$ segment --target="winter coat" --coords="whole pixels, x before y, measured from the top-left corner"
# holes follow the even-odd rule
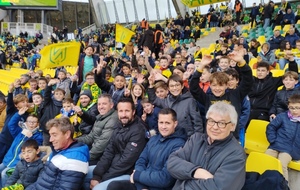
[[[176,97],[170,94],[167,98],[163,99],[156,97],[154,88],[149,88],[148,91],[148,96],[150,101],[156,106],[162,108],[171,108],[177,113],[178,125],[180,127],[184,128],[188,137],[192,135],[197,132],[203,133],[204,132],[203,127],[203,125],[199,109],[198,108],[195,100],[192,96],[190,92],[185,88],[182,90],[182,94]]]
[[[6,182],[5,186],[14,185],[15,183],[22,184],[24,187],[25,188],[37,181],[38,178],[44,166],[43,162],[39,159],[31,163],[29,163],[22,159],[17,164],[15,169],[13,173],[8,179]]]
[[[158,134],[158,114],[160,110],[160,108],[156,107],[154,107],[154,109],[152,113],[146,115],[146,119],[145,121],[149,128],[149,130],[154,129],[155,129]]]
[[[265,54],[263,51],[261,47],[261,49],[262,50],[258,53],[258,57],[259,55],[262,59],[262,61],[266,62],[270,65],[273,65],[276,61],[274,50],[271,50],[270,48],[270,44],[266,43],[265,43],[261,46],[262,47],[264,46],[264,44],[268,44],[269,49]]]
[[[14,114],[18,112],[18,110],[15,106],[14,102],[13,101],[13,93],[8,93],[7,100],[7,106],[5,112],[6,110],[6,117],[5,122],[0,135],[0,162],[1,164],[6,153],[10,147],[14,139],[11,134],[8,127],[8,124]]]
[[[21,147],[22,143],[29,139],[33,139],[37,141],[39,145],[42,145],[43,141],[43,135],[41,130],[37,129],[33,133],[32,137],[29,138],[22,134],[22,129],[18,124],[20,120],[21,122],[21,116],[17,113],[15,113],[13,117],[11,119],[8,124],[8,129],[9,127],[10,132],[14,139],[11,146],[5,156],[3,160],[3,164],[7,167],[15,167],[18,162],[20,161],[20,157],[15,155],[19,155],[21,152]]]
[[[133,171],[134,165],[139,156],[143,150],[146,144],[145,131],[146,127],[144,122],[140,118],[136,117],[131,122],[124,126],[120,123],[118,123],[117,127],[114,131],[111,137],[110,141],[101,158],[93,172],[93,180],[102,181],[108,180],[113,178],[119,176],[127,174],[130,175]]]
[[[216,189],[229,190],[238,190],[242,188],[244,184],[246,175],[245,170],[245,166],[246,156],[244,150],[233,136],[232,134],[222,140],[216,140],[211,144],[209,144],[207,134],[202,134],[196,133],[185,143],[184,147],[172,153],[167,162],[167,167],[170,174],[177,179],[173,190],[185,189],[186,190],[207,189],[212,190]],[[195,179],[192,174],[200,167],[211,173],[215,177],[207,179]]]
[[[143,187],[137,189],[161,190],[172,189],[175,182],[175,180],[168,172],[166,163],[170,154],[178,149],[184,145],[185,141],[185,132],[183,128],[178,128],[174,133],[167,137],[164,137],[159,134],[152,137],[150,139],[140,156],[135,165],[135,172],[133,176],[134,181],[136,186]]]
[[[284,40],[284,37],[280,35],[277,37],[273,36],[269,39],[268,43],[270,44],[270,50],[279,49],[280,47],[281,42]]]
[[[145,31],[141,41],[141,45],[144,47],[145,46],[149,48],[151,50],[153,48],[154,40],[154,34],[152,30],[149,29]]]
[[[95,71],[95,82],[101,90],[106,92],[111,95],[114,103],[115,108],[116,107],[119,100],[119,99],[123,97],[124,93],[124,88],[120,89],[115,89],[115,88],[114,84],[109,82],[105,80],[101,74],[98,75]]]
[[[68,78],[66,78],[62,80],[56,85],[56,89],[59,88],[64,90],[65,92],[65,98],[71,98],[71,94],[70,89],[71,80]]]
[[[281,152],[283,152],[287,153],[291,156],[293,160],[299,160],[300,158],[300,122],[292,122],[288,116],[288,111],[283,113],[277,115],[275,119],[273,120],[268,124],[266,133],[268,141],[269,141],[270,145],[268,148],[271,149]]]
[[[77,139],[80,143],[81,141],[91,147],[89,152],[90,156],[90,160],[99,160],[108,144],[114,129],[118,120],[117,112],[113,109],[112,108],[109,112],[104,115],[100,115],[96,116],[96,120],[93,126],[92,130],[88,135],[82,136]]]
[[[63,150],[57,151],[52,148],[52,153],[50,154],[48,162],[45,164],[44,169],[37,181],[33,184],[29,186],[26,190],[36,190],[47,189],[64,190],[68,189],[69,190],[80,190],[84,179],[88,171],[88,163],[89,157],[88,148],[85,144],[75,141],[67,148]]]
[[[289,43],[290,43],[292,48],[295,48],[296,44],[296,41],[300,39],[300,37],[295,33],[292,35],[287,35],[285,36],[285,40],[289,41]]]
[[[268,5],[265,7],[263,16],[265,20],[266,19],[268,18],[269,19],[273,18],[272,17],[272,15],[274,11],[274,6],[273,8],[269,2]]]
[[[79,131],[83,134],[89,134],[91,131],[96,120],[96,117],[99,113],[97,108],[97,104],[90,102],[92,103],[87,106],[93,105],[88,109],[87,110],[83,110],[83,114],[81,115],[77,115],[81,118],[81,122],[78,128],[79,128]]]
[[[275,114],[275,115],[279,114],[288,110],[288,98],[292,96],[294,94],[300,94],[300,90],[299,88],[295,88],[290,90],[283,89],[276,92],[274,100],[271,108],[269,112],[269,115]]]
[[[40,126],[44,133],[48,133],[48,131],[46,129],[46,123],[51,119],[55,118],[56,115],[60,114],[60,111],[62,107],[62,101],[58,101],[52,97],[51,96],[52,86],[47,86],[45,91],[44,96],[43,106],[42,115],[39,122],[40,124]]]

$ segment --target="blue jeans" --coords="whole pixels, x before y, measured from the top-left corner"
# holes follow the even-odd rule
[[[281,71],[283,68],[284,70],[285,65],[290,62],[288,60],[284,58],[280,58],[278,62],[280,66]]]
[[[93,171],[96,166],[97,165],[92,165],[94,166],[89,166],[87,175],[86,176],[84,180],[84,190],[90,190],[90,182],[93,176]]]
[[[270,24],[270,18],[265,18],[264,21],[264,25],[263,27],[266,31],[266,29]]]
[[[106,190],[108,185],[113,181],[128,180],[130,180],[130,175],[124,175],[120,176],[104,181],[100,183],[93,188],[93,190]]]
[[[0,180],[1,178],[0,188],[6,187],[5,186],[5,184],[7,180],[8,176],[6,175],[6,171],[10,169],[11,168],[7,167],[2,163],[1,165],[0,163],[0,170],[1,176]]]

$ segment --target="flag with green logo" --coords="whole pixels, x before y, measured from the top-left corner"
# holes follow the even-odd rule
[[[126,44],[130,41],[131,37],[135,34],[134,32],[122,26],[123,25],[116,24],[116,42],[121,42],[125,44]]]
[[[81,44],[78,42],[65,42],[63,43],[58,43],[49,45],[44,47],[40,52],[41,56],[40,63],[40,69],[52,68],[62,66],[77,66],[78,64],[79,57],[80,53],[80,48]]]

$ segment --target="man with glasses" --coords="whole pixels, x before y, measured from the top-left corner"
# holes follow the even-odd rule
[[[12,136],[13,136],[14,140],[10,148],[4,157],[2,164],[0,164],[1,180],[1,182],[0,187],[4,187],[7,178],[6,171],[12,168],[16,167],[16,165],[20,160],[19,154],[21,153],[21,146],[23,142],[29,139],[33,139],[37,141],[39,145],[42,145],[43,139],[43,134],[41,130],[39,130],[39,124],[38,117],[34,115],[29,115],[27,118],[25,123],[21,122],[22,116],[23,115],[25,114],[28,109],[28,107],[22,107],[11,119],[8,124],[8,127]]]
[[[173,177],[177,179],[173,190],[182,189],[188,190],[201,189],[217,189],[221,187],[224,189],[241,189],[244,185],[246,173],[245,172],[245,163],[246,157],[243,149],[234,137],[232,133],[236,129],[238,115],[233,106],[225,102],[221,101],[212,105],[207,112],[206,117],[207,120],[206,125],[207,133],[203,134],[197,133],[190,138],[182,148],[171,154],[167,162],[167,166],[168,170]]]

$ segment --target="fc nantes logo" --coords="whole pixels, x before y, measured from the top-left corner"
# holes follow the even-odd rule
[[[50,61],[53,65],[54,64],[60,65],[63,61],[65,61],[67,53],[67,47],[52,47],[50,50]]]

